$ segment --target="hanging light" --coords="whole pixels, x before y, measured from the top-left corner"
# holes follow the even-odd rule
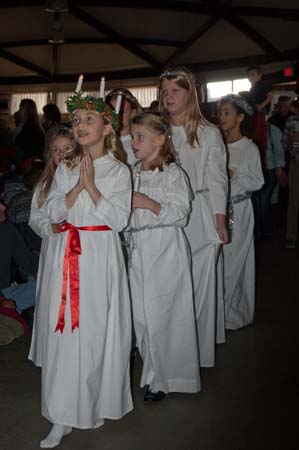
[[[58,12],[60,13],[69,11],[67,0],[47,0],[45,10],[48,12]]]
[[[50,38],[48,40],[49,43],[56,44],[62,44],[64,41],[64,35],[63,30],[60,13],[56,12],[55,12],[52,25]]]

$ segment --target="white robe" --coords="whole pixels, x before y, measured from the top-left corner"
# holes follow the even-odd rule
[[[85,190],[80,193],[72,208],[66,209],[65,196],[77,183],[79,175],[79,166],[71,172],[63,162],[57,168],[46,206],[47,213],[53,223],[57,223],[66,220],[75,226],[86,226],[107,225],[114,231],[80,231],[82,253],[79,257],[80,288],[79,327],[72,332],[70,315],[69,292],[67,294],[67,304],[65,314],[65,328],[63,333],[55,332],[61,300],[64,253],[68,232],[59,233],[56,239],[49,238],[45,267],[41,267],[42,287],[44,307],[42,351],[42,414],[51,422],[81,428],[93,428],[103,424],[104,418],[117,419],[121,417],[132,409],[130,382],[131,312],[126,273],[118,232],[126,226],[130,214],[131,196],[131,180],[128,168],[108,154],[94,161],[96,186],[103,195],[95,206]]]
[[[120,136],[120,139],[124,150],[127,156],[127,164],[131,167],[132,167],[136,164],[137,160],[134,154],[132,146],[132,140],[131,135],[128,135],[124,136]]]
[[[59,236],[52,231],[51,222],[46,210],[45,204],[40,208],[38,204],[40,193],[39,189],[37,189],[34,194],[32,199],[30,215],[29,221],[29,225],[32,229],[42,240],[39,261],[39,267],[37,281],[36,300],[31,344],[28,358],[33,361],[35,365],[41,367],[43,358],[43,349],[44,333],[46,329],[44,322],[46,318],[47,300],[47,292],[48,288],[47,284],[42,282],[44,271],[45,273],[47,267],[51,266],[53,257],[50,252],[48,259],[48,248],[52,239],[52,243],[58,240]]]
[[[205,367],[212,367],[215,363],[215,342],[223,342],[224,330],[223,298],[217,298],[217,271],[216,267],[221,249],[220,242],[215,225],[215,213],[226,214],[228,182],[227,176],[225,147],[219,130],[213,126],[206,126],[198,127],[197,133],[200,144],[192,147],[188,144],[186,134],[182,126],[178,127],[172,126],[172,139],[181,165],[188,174],[195,197],[192,203],[192,210],[189,223],[185,229],[186,234],[189,241],[192,253],[192,266],[195,306],[200,354],[200,366]]]
[[[251,199],[249,198],[241,202],[233,205],[234,215],[234,220],[232,232],[232,239],[230,243],[224,247],[224,264],[225,308],[226,328],[234,330],[247,325],[253,321],[255,304],[255,271],[254,238],[253,234],[254,226],[254,218]],[[258,190],[262,187],[264,180],[261,165],[259,152],[255,144],[249,138],[244,137],[235,143],[228,144],[229,154],[229,165],[233,172],[233,176],[231,180],[231,197]]]
[[[157,169],[150,171],[141,171],[138,190],[161,204],[161,213],[157,216],[147,209],[138,209],[133,212],[130,223],[131,228],[139,230],[132,233],[131,252],[129,267],[129,275],[133,308],[133,319],[138,347],[143,361],[143,367],[140,386],[148,385],[153,392],[161,391],[167,392],[198,392],[200,388],[199,359],[193,301],[193,296],[189,248],[182,228],[186,223],[190,209],[190,190],[187,178],[182,170],[174,163],[161,172]]]

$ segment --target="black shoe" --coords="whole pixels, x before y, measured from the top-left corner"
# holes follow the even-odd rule
[[[155,402],[163,400],[165,396],[165,394],[163,391],[153,392],[151,390],[147,390],[144,397],[144,402],[148,402],[147,403],[151,402]]]

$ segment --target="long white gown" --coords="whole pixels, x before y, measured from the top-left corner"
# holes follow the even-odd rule
[[[254,226],[254,217],[251,199],[248,198],[233,205],[233,218],[232,239],[230,243],[224,247],[224,264],[225,308],[226,328],[234,330],[250,324],[253,320],[254,316],[255,302],[255,269],[254,238],[253,234]],[[231,180],[231,196],[232,200],[239,200],[248,192],[252,192],[260,189],[264,183],[263,173],[262,172],[259,152],[256,145],[252,141],[245,137],[233,143],[228,144],[230,167],[233,172],[233,176]]]
[[[206,126],[198,127],[197,133],[199,140],[199,145],[192,147],[188,144],[186,134],[183,126],[172,126],[172,138],[181,166],[188,174],[194,194],[194,199],[192,203],[192,210],[189,222],[185,229],[186,234],[189,241],[192,253],[192,266],[195,306],[200,354],[200,366],[205,367],[212,367],[215,363],[215,343],[223,341],[224,329],[223,298],[217,298],[217,263],[221,249],[220,243],[215,224],[215,213],[226,214],[228,182],[226,167],[226,156],[224,143],[218,129],[213,126]]]
[[[131,244],[131,254],[129,264],[129,275],[133,308],[133,319],[138,347],[143,361],[143,367],[140,386],[149,385],[152,391],[195,393],[200,390],[199,360],[194,310],[189,248],[182,228],[186,223],[190,210],[190,198],[191,192],[187,178],[182,170],[175,164],[171,164],[161,172],[157,169],[150,171],[140,171],[138,192],[143,193],[161,204],[161,213],[157,216],[149,210],[137,209],[132,214],[130,225],[133,230]]]
[[[44,333],[46,329],[44,325],[44,321],[46,317],[45,311],[47,307],[47,301],[46,303],[48,286],[44,283],[42,283],[42,275],[48,266],[52,264],[52,258],[53,256],[47,253],[50,242],[52,239],[52,243],[59,238],[57,234],[53,233],[51,222],[46,209],[45,204],[40,208],[38,204],[41,190],[37,189],[34,194],[32,199],[30,215],[29,221],[29,225],[38,236],[42,238],[39,260],[39,267],[37,281],[36,299],[31,344],[28,358],[33,361],[35,365],[41,367],[44,354],[43,353],[43,347]]]
[[[57,223],[66,220],[75,226],[90,226],[107,225],[114,231],[80,231],[82,253],[79,257],[80,288],[79,327],[72,332],[71,325],[69,293],[68,289],[65,316],[65,328],[63,333],[55,332],[61,302],[63,266],[65,249],[68,232],[60,233],[56,239],[49,238],[46,263],[41,269],[42,291],[45,295],[42,349],[42,413],[50,422],[81,428],[91,428],[101,426],[105,418],[117,420],[132,409],[129,373],[131,338],[131,314],[126,272],[118,233],[126,226],[130,214],[131,198],[131,180],[128,168],[109,154],[94,160],[96,186],[103,195],[95,206],[86,191],[81,192],[72,208],[68,210],[65,203],[65,194],[71,190],[78,181],[79,166],[71,172],[63,162],[57,168],[46,206],[47,213],[53,223]]]

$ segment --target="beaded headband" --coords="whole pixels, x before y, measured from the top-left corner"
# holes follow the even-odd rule
[[[106,101],[110,101],[111,98],[119,95],[123,97],[135,106],[138,107],[140,106],[138,101],[134,95],[127,89],[119,88],[120,89],[115,89],[110,92],[109,93],[106,97]]]
[[[160,80],[164,79],[173,78],[180,78],[178,77],[184,78],[191,83],[194,84],[194,80],[193,76],[191,72],[187,71],[187,69],[179,67],[175,67],[173,68],[169,68],[164,71],[160,76]]]
[[[100,93],[100,97],[97,99],[94,97],[86,95],[87,96],[82,95],[81,89],[83,80],[83,76],[81,75],[77,84],[75,93],[66,100],[67,111],[72,114],[78,109],[83,109],[89,111],[93,111],[98,113],[107,119],[114,129],[117,130],[119,127],[119,117],[118,110],[114,111],[109,105],[105,103],[103,98],[104,92],[104,82],[102,77],[101,84]]]
[[[220,98],[218,103],[228,102],[236,106],[242,110],[245,113],[250,116],[251,116],[255,113],[254,109],[250,104],[244,97],[238,95],[232,94],[230,94]]]

